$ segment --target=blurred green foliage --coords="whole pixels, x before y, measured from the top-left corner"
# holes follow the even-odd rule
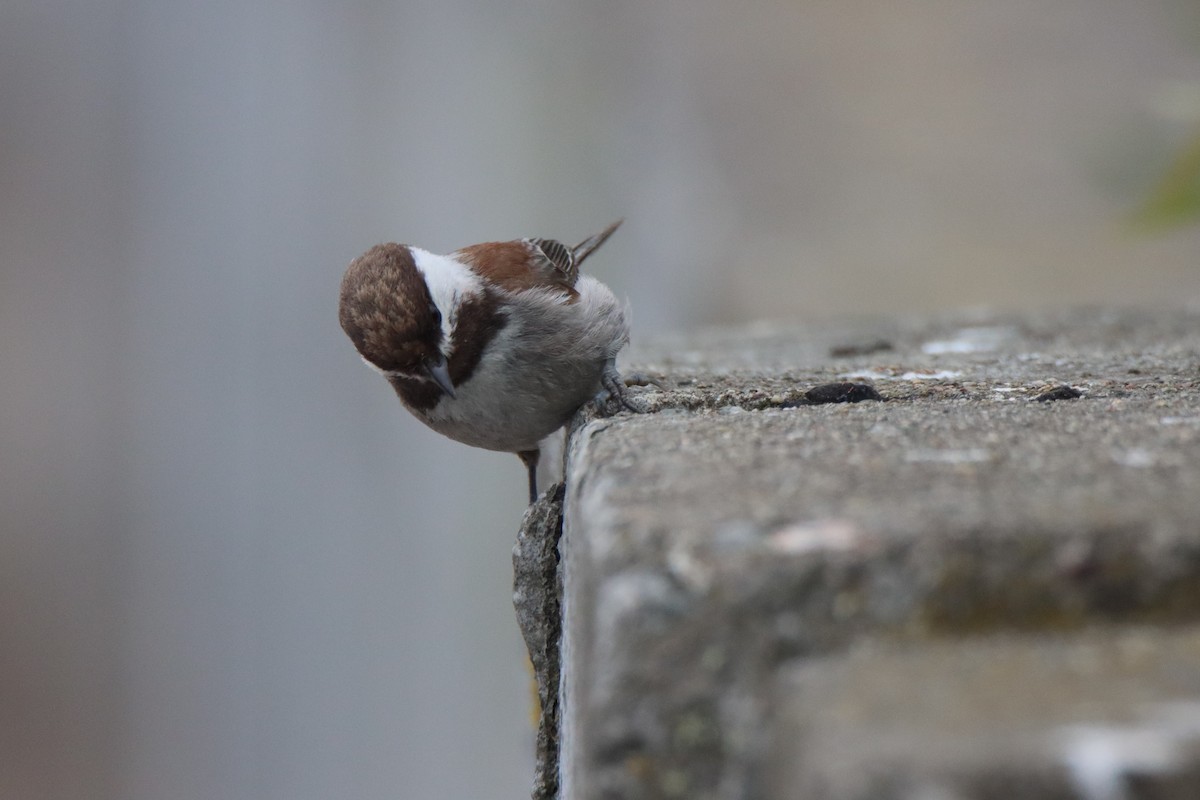
[[[1200,131],[1197,131],[1173,161],[1165,173],[1149,194],[1145,202],[1134,214],[1132,221],[1136,228],[1155,231],[1200,222]]]

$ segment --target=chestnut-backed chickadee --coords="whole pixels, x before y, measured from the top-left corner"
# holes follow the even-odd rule
[[[477,244],[441,256],[405,244],[378,244],[349,264],[340,288],[339,322],[364,360],[388,379],[405,406],[420,420],[438,432],[467,445],[518,454],[528,469],[530,502],[537,499],[536,472],[540,441],[563,426],[579,407],[598,395],[606,395],[629,407],[614,359],[629,339],[625,310],[606,286],[577,269],[618,228],[620,221],[571,248],[551,239],[534,238]]]

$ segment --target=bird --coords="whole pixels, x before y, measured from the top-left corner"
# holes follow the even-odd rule
[[[603,283],[578,269],[618,229],[621,219],[572,247],[550,238],[530,238],[474,244],[441,256],[410,245],[392,242],[375,245],[350,263],[340,284],[339,323],[366,364],[384,376],[407,409],[429,428],[462,444],[518,455],[527,469],[530,504],[538,499],[536,472],[541,441],[564,426],[579,408],[593,399],[637,411],[625,393],[627,384],[616,367],[616,357],[629,341],[628,310]]]

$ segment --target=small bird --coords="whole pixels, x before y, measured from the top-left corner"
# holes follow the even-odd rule
[[[625,308],[604,284],[579,272],[579,267],[622,224],[620,220],[571,248],[553,239],[535,238],[475,244],[442,256],[396,242],[376,245],[349,264],[340,287],[339,323],[367,364],[386,377],[407,409],[432,429],[466,445],[518,454],[528,470],[530,503],[537,500],[536,472],[540,441],[563,426],[582,405],[595,397],[610,398],[631,409],[614,359],[630,338]]]

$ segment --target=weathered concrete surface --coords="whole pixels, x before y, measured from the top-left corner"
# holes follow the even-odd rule
[[[1156,313],[1089,312],[1016,318],[985,316],[715,332],[658,342],[635,353],[630,365],[673,382],[672,391],[640,393],[648,414],[578,419],[568,452],[565,522],[563,798],[578,798],[1125,798],[1120,769],[1110,784],[1080,782],[1062,749],[1025,759],[1017,739],[1044,741],[1073,726],[1114,726],[1200,697],[1193,622],[1200,622],[1200,311],[1175,310]],[[1151,655],[1131,679],[1098,672],[1083,686],[1065,664],[1086,641],[1117,643],[1132,635]],[[870,697],[883,686],[902,698],[942,699],[960,710],[954,727],[889,712],[889,704],[865,702],[838,725],[838,698]],[[997,747],[994,722],[1005,691],[987,679],[951,681],[982,653],[1013,666],[1005,684],[1015,708],[1040,707]],[[1163,759],[1157,797],[1200,797],[1200,763],[1193,742]],[[845,380],[872,383],[887,402],[798,406],[813,386]],[[1119,736],[1111,739],[1110,765],[1134,758]],[[1137,708],[1120,691],[1121,680],[1139,686]],[[907,739],[902,758],[884,745]]]

